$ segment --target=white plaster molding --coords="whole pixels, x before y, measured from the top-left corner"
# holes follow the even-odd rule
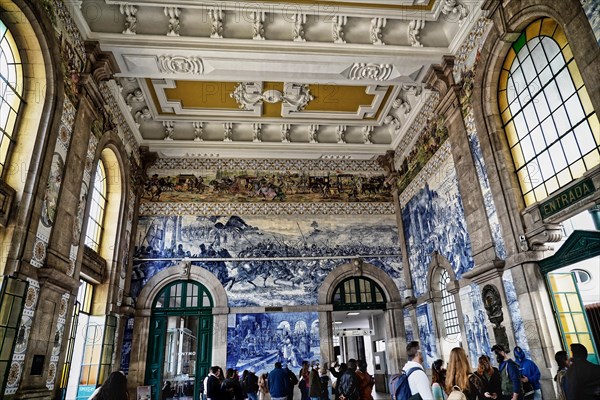
[[[290,131],[291,125],[289,124],[281,124],[281,142],[284,143],[289,143],[291,142],[290,137]]]
[[[409,22],[408,28],[408,34],[409,42],[412,47],[424,47],[420,41],[420,31],[424,28],[425,24],[425,20],[420,19],[416,19]]]
[[[202,75],[204,71],[203,61],[197,57],[188,57],[179,55],[173,56],[162,55],[164,56],[159,56],[157,61],[158,67],[161,73],[176,74],[181,74]]]
[[[194,141],[201,142],[203,141],[203,122],[193,122],[194,134]]]
[[[260,123],[253,123],[252,130],[253,128],[253,142],[262,142],[262,124]]]
[[[164,140],[173,140],[173,138],[175,123],[174,121],[163,121],[163,126],[165,131],[165,135]]]
[[[138,10],[135,5],[125,4],[121,4],[119,8],[121,14],[125,15],[125,29],[122,33],[124,34],[135,35],[137,28],[137,19],[136,15]]]
[[[137,111],[134,116],[135,121],[139,128],[140,121],[149,120],[152,116],[152,115],[148,107],[143,107],[143,108]]]
[[[336,133],[337,143],[341,144],[346,143],[346,134],[347,126],[345,125],[338,125],[336,128]]]
[[[344,27],[347,23],[348,16],[337,15],[332,16],[332,38],[334,43],[342,44],[346,43],[344,36],[345,36]]]
[[[307,15],[304,13],[296,13],[292,15],[293,27],[292,33],[293,41],[298,42],[304,42],[306,41],[305,37],[304,26],[307,20]]]
[[[456,0],[442,0],[441,13],[447,16],[453,14],[457,16],[459,25],[462,25],[469,14],[469,12],[467,8]]]
[[[383,35],[382,31],[385,27],[387,23],[387,19],[378,17],[371,20],[370,35],[370,40],[372,44],[377,45],[385,45],[382,39]]]
[[[313,124],[309,126],[308,136],[309,138],[309,143],[319,143],[318,139],[318,135],[319,125],[317,124]]]
[[[348,74],[348,78],[352,80],[363,80],[386,81],[391,77],[394,70],[394,66],[390,64],[362,63],[354,63],[350,68]]]
[[[180,36],[180,21],[181,9],[177,7],[164,7],[164,13],[169,19],[168,30],[166,36]]]
[[[210,37],[214,39],[219,38],[217,39],[223,38],[223,12],[222,8],[213,8],[208,10],[209,17],[211,18],[212,22],[211,32]]]
[[[253,25],[253,40],[265,40],[264,32],[264,28],[265,12],[253,11],[250,13]]]
[[[224,133],[224,137],[223,141],[226,142],[230,142],[234,139],[232,138],[233,134],[232,132],[233,130],[233,124],[231,123],[224,123],[223,125]]]
[[[362,129],[364,144],[373,144],[372,139],[372,135],[374,128],[373,126],[364,126]]]

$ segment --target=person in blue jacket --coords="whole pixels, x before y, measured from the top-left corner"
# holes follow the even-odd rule
[[[516,360],[520,367],[520,371],[522,378],[522,382],[529,382],[532,386],[535,392],[534,393],[533,400],[542,400],[542,397],[540,383],[541,375],[540,371],[535,362],[527,358],[525,352],[518,345],[514,349],[514,353]]]
[[[270,394],[272,400],[287,400],[288,391],[289,387],[289,381],[287,369],[283,369],[281,362],[276,362],[273,370],[269,372],[268,377],[268,385]]]
[[[496,344],[490,349],[495,353],[497,361],[499,365],[499,369],[501,376],[501,383],[502,393],[499,400],[523,400],[522,384],[520,377],[519,367],[517,363],[510,358],[507,353],[509,349],[505,349],[501,344]]]

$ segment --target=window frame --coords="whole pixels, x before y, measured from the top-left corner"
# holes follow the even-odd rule
[[[600,164],[600,124],[563,29],[557,22],[550,18],[541,18],[530,23],[512,45],[505,59],[500,73],[498,91],[498,106],[511,157],[525,206],[529,207],[545,199],[581,177],[586,172]],[[529,62],[532,72],[530,83],[520,69]],[[547,58],[541,67],[534,57],[536,50]],[[551,46],[543,43],[554,43],[558,50],[550,58],[547,51]],[[515,76],[523,75],[521,88],[512,83]],[[558,95],[558,104],[554,108],[549,93]],[[575,111],[583,113],[578,120],[570,121]],[[568,145],[572,140],[579,154],[571,155],[573,146]],[[573,90],[568,96],[563,93],[570,84]],[[561,112],[565,114],[564,118],[557,118]],[[510,91],[516,92],[511,100]],[[587,148],[582,150],[582,144]],[[550,169],[552,173],[545,173]]]
[[[92,194],[89,206],[88,218],[84,244],[97,253],[99,253],[102,243],[106,210],[108,206],[108,193],[107,180],[108,178],[102,157],[98,161],[94,178],[94,183],[92,187]],[[101,177],[100,181],[98,177],[99,172]],[[101,190],[97,187],[101,184]]]

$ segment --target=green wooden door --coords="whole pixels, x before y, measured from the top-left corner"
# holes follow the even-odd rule
[[[151,319],[150,326],[148,350],[146,364],[146,376],[145,380],[146,384],[151,386],[152,394],[152,399],[160,399],[160,392],[162,380],[162,369],[164,358],[164,353],[166,326],[166,316],[153,316]]]

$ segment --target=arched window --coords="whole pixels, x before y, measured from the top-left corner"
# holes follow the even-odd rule
[[[104,216],[107,202],[107,190],[106,173],[103,162],[100,158],[98,162],[93,189],[92,200],[90,206],[89,216],[85,241],[85,245],[97,252],[99,251],[102,234]]]
[[[382,290],[375,282],[367,278],[348,278],[339,284],[334,291],[333,300],[334,309],[385,309],[386,300]]]
[[[505,60],[499,81],[499,105],[503,124],[526,206],[536,203],[583,175],[587,171],[600,163],[600,124],[592,105],[563,29],[551,18],[542,18],[531,23],[513,44]]]
[[[14,140],[15,127],[20,108],[23,100],[22,96],[23,84],[23,75],[21,61],[17,47],[12,35],[4,23],[0,19],[0,177],[3,173],[6,165],[11,144]]]
[[[439,286],[442,297],[442,313],[445,332],[446,336],[456,334],[460,334],[460,325],[454,296],[447,291],[447,285],[450,281],[449,275],[446,269],[441,268]]]
[[[175,311],[188,308],[192,308],[196,309],[200,308],[213,307],[213,301],[211,295],[205,287],[195,282],[189,281],[178,281],[164,288],[159,294],[154,301],[153,310],[161,309],[165,310],[173,310]]]

